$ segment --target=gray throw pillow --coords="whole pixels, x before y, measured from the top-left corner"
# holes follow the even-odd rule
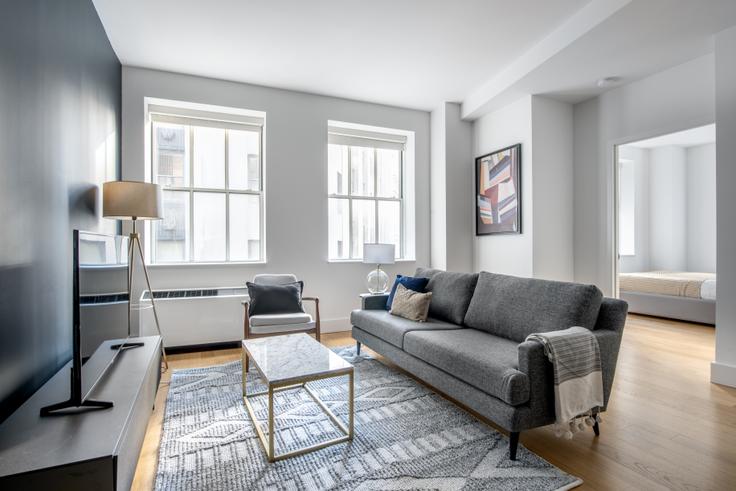
[[[303,281],[296,282],[279,285],[266,285],[247,282],[248,293],[250,298],[249,307],[249,316],[259,315],[278,314],[295,313],[304,312],[301,299],[303,287]]]
[[[407,288],[403,285],[399,283],[395,293],[390,312],[393,315],[399,316],[413,321],[426,322],[431,302],[432,296],[431,292],[424,293],[416,292]]]
[[[478,279],[478,273],[468,273],[448,272],[434,269],[418,268],[414,276],[430,278],[425,290],[433,293],[429,313],[429,317],[447,321],[458,325],[462,325]]]

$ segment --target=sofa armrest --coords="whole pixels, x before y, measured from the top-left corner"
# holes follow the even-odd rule
[[[627,305],[624,301],[604,297],[595,328],[592,332],[597,339],[600,352],[604,394],[604,410],[607,405],[610,395],[627,312]],[[552,366],[545,355],[543,345],[535,341],[526,341],[518,345],[518,356],[519,370],[527,375],[530,385],[530,404],[534,411],[551,411],[554,415],[554,380]]]
[[[607,406],[612,388],[616,366],[628,310],[628,304],[622,300],[610,298],[604,298],[601,305],[597,321],[593,332],[598,342],[600,351],[604,394],[604,410]]]
[[[526,374],[529,380],[530,391],[529,402],[530,407],[534,415],[545,415],[554,417],[555,411],[554,386],[554,376],[552,366],[544,353],[544,348],[541,343],[534,341],[525,341],[518,345],[518,355],[519,371]]]
[[[385,310],[389,294],[385,293],[383,294],[360,294],[361,304],[361,309],[366,310]]]

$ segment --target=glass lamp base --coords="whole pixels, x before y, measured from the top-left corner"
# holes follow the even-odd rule
[[[377,268],[377,269],[370,271],[366,278],[366,285],[369,292],[373,294],[384,293],[388,290],[389,277],[385,272]]]

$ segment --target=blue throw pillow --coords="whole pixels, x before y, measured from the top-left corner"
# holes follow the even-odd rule
[[[399,284],[403,285],[406,288],[423,294],[430,278],[420,277],[414,277],[397,275],[386,303],[386,309],[390,311],[396,290]]]

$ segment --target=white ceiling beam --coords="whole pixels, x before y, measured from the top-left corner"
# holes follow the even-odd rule
[[[630,3],[633,0],[593,0],[572,16],[540,42],[526,52],[498,74],[467,95],[462,103],[462,119],[473,120],[494,109],[513,101],[514,97],[523,95],[514,92],[514,85],[523,78],[547,61]]]

